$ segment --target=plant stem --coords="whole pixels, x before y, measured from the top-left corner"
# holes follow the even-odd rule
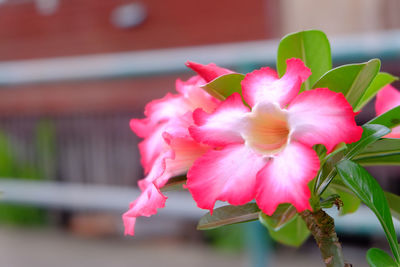
[[[352,264],[345,264],[343,259],[342,248],[335,231],[334,222],[333,218],[321,209],[320,209],[315,212],[311,212],[307,210],[299,214],[306,223],[308,228],[314,237],[319,248],[324,262],[327,267],[348,267]]]

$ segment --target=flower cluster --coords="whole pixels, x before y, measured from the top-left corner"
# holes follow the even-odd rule
[[[133,235],[136,218],[140,216],[151,216],[165,205],[166,198],[160,190],[171,177],[187,174],[187,188],[200,208],[207,209],[212,213],[216,200],[225,201],[233,205],[246,204],[254,199],[261,210],[268,215],[272,215],[280,203],[290,203],[300,212],[311,208],[309,201],[311,195],[308,184],[316,175],[320,167],[319,157],[312,147],[317,144],[325,145],[328,154],[333,151],[338,144],[357,142],[361,137],[363,129],[355,124],[355,112],[342,94],[331,91],[327,88],[321,88],[300,92],[302,83],[312,74],[300,59],[288,59],[286,72],[280,79],[274,70],[267,67],[248,73],[241,82],[242,94],[234,93],[223,100],[215,99],[200,87],[221,76],[233,72],[213,64],[203,65],[191,62],[187,65],[199,74],[185,82],[178,80],[176,84],[177,95],[168,94],[164,98],[150,102],[145,108],[145,119],[132,119],[131,129],[140,137],[144,138],[139,147],[146,177],[138,182],[142,191],[141,195],[131,203],[129,209],[123,216],[126,234]],[[376,106],[378,115],[400,104],[400,93],[388,85],[378,94]],[[387,137],[400,137],[400,128],[396,127]]]
[[[211,113],[218,105],[220,101],[214,98],[204,91],[200,86],[222,75],[230,73],[232,71],[210,64],[205,66],[192,63],[188,65],[199,71],[206,70],[202,76],[197,75],[184,82],[178,79],[176,85],[177,95],[167,94],[164,98],[152,101],[145,106],[145,119],[132,119],[130,125],[133,132],[144,139],[139,145],[141,161],[146,177],[139,181],[138,185],[142,192],[140,196],[130,204],[129,210],[123,216],[126,234],[134,235],[134,226],[138,216],[150,216],[157,213],[157,209],[165,206],[166,197],[161,193],[160,188],[172,177],[185,174],[196,159],[206,152],[210,147],[195,141],[190,135],[188,129],[193,123],[192,113],[196,108],[201,108]]]

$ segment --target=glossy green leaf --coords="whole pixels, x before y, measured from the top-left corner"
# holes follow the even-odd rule
[[[391,211],[392,216],[399,220],[400,220],[400,196],[394,194],[389,192],[385,192],[385,196],[388,202],[389,207]]]
[[[197,226],[197,230],[206,230],[215,228],[226,225],[256,220],[258,219],[260,211],[256,203],[250,203],[240,206],[227,205],[213,210],[213,216],[209,212],[202,217],[199,222]]]
[[[400,262],[400,252],[390,210],[386,199],[382,189],[376,180],[362,167],[360,165],[349,160],[343,160],[336,165],[336,167],[338,172],[343,181],[376,215],[383,228],[393,254],[397,262]]]
[[[399,220],[400,220],[400,196],[398,196],[392,193],[388,192],[384,192],[386,199],[387,199],[390,210],[392,216]],[[332,181],[332,182],[329,187],[328,190],[332,188],[341,190],[341,191],[351,195],[353,195],[353,197],[356,197],[355,193],[346,186],[342,181],[339,176],[338,174]]]
[[[338,174],[332,181],[331,186],[334,188],[340,189],[342,191],[346,192],[355,196],[356,196],[354,192],[348,187],[347,186],[342,180]]]
[[[380,67],[380,61],[377,59],[373,59],[365,63],[345,65],[336,68],[329,71],[323,76],[314,84],[312,88],[328,88],[333,91],[343,93],[347,100],[352,106],[353,108],[357,107],[362,97],[379,71]]]
[[[317,195],[321,195],[325,190],[331,181],[337,174],[335,167],[336,163],[342,159],[342,158],[351,159],[360,153],[369,145],[375,142],[380,138],[390,132],[388,128],[384,126],[376,124],[368,124],[363,126],[363,131],[362,136],[359,141],[351,144],[348,144],[346,150],[338,153],[332,157],[328,159],[317,175],[317,180],[314,189]]]
[[[369,157],[375,156],[390,155],[399,154],[400,152],[400,139],[383,138],[369,145],[359,154],[354,158],[358,158]]]
[[[317,175],[316,181],[314,185],[314,191],[318,197],[319,196],[322,195],[332,180],[337,174],[335,167],[336,163],[340,161],[343,157],[344,156],[344,152],[340,153],[339,153],[328,159],[325,163],[320,169]]]
[[[290,204],[284,203],[286,204],[280,204],[272,216],[269,216],[264,214],[263,217],[264,221],[268,224],[268,227],[275,231],[277,231],[283,227],[293,219],[294,219],[297,213],[297,212],[294,206]]]
[[[392,128],[397,126],[400,125],[400,106],[398,106],[394,108],[369,121],[367,124],[380,124],[385,126],[389,128]]]
[[[234,93],[235,92],[242,94],[241,83],[242,80],[244,79],[245,75],[237,73],[233,73],[229,74],[223,75],[204,85],[201,87],[205,90],[211,95],[218,99],[223,100]]]
[[[368,146],[359,154],[353,159],[363,166],[380,165],[400,165],[400,139],[383,138],[373,143]]]
[[[367,146],[376,142],[382,137],[389,133],[390,133],[390,129],[382,125],[376,124],[368,124],[362,126],[363,130],[362,136],[359,141],[347,145],[347,151],[345,152],[345,156],[348,160],[353,158],[366,149]]]
[[[292,58],[298,58],[302,60],[307,67],[311,69],[312,74],[304,83],[301,90],[309,90],[314,83],[325,73],[332,68],[331,50],[329,42],[326,36],[323,32],[316,30],[310,30],[306,31],[303,31],[287,35],[281,40],[278,48],[277,63],[277,69],[279,76],[283,76],[286,70],[286,60]]]
[[[387,85],[393,82],[398,79],[398,78],[390,74],[383,72],[381,72],[377,74],[377,75],[371,83],[368,88],[364,93],[361,98],[358,104],[355,108],[355,111],[358,111],[362,109],[378,92],[381,89],[386,85]]]
[[[302,218],[296,214],[293,219],[292,219],[278,230],[274,230],[274,228],[270,226],[269,221],[269,216],[261,212],[259,219],[262,224],[267,228],[271,237],[278,242],[286,245],[293,246],[297,247],[304,243],[305,240],[309,237],[310,233],[307,228],[306,224]]]
[[[353,160],[360,164],[364,166],[375,166],[379,165],[392,166],[400,165],[400,155],[398,154],[394,155],[389,155],[377,156],[362,158],[360,158]]]
[[[396,267],[400,266],[393,260],[393,258],[384,251],[380,249],[376,248],[372,248],[368,250],[366,258],[368,262],[371,267]]]

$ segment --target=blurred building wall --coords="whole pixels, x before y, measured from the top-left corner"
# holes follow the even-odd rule
[[[268,38],[270,34],[269,17],[265,16],[269,1],[253,0],[241,1],[219,0],[170,0],[166,1],[152,0],[129,1],[123,0],[108,1],[104,0],[48,0],[47,2],[55,1],[58,3],[50,14],[43,14],[38,3],[44,1],[32,0],[24,1],[6,0],[0,6],[0,60],[5,60],[50,57],[111,52],[187,46],[215,43],[241,41]],[[129,26],[129,17],[133,19],[139,16],[144,16],[136,25]],[[127,7],[126,12],[118,12],[118,8]],[[128,7],[133,4],[136,4],[136,12]],[[127,18],[125,25],[123,19],[124,14]],[[119,14],[120,20],[115,18]]]
[[[319,28],[330,34],[365,32],[400,27],[398,12],[400,5],[399,0],[340,0],[334,1],[300,0],[250,0],[244,1],[216,0],[170,0],[166,1],[152,0],[131,1],[125,0],[0,0],[0,62],[143,50],[246,41],[281,37],[290,32],[311,28]],[[129,77],[104,80],[57,82],[8,86],[0,86],[0,131],[5,131],[18,146],[19,156],[36,163],[33,140],[30,136],[41,119],[52,120],[56,134],[57,153],[54,179],[68,181],[96,183],[133,184],[141,175],[137,145],[139,139],[129,130],[129,119],[135,117],[142,117],[145,103],[173,91],[176,77],[188,78],[188,74],[167,75],[161,74],[155,77]]]
[[[347,34],[365,32],[371,32],[393,28],[400,27],[400,16],[398,15],[400,10],[400,1],[396,0],[341,0],[329,1],[307,0],[280,0],[280,13],[279,20],[281,27],[281,33],[284,34],[300,30],[315,28],[321,29],[329,35]]]
[[[5,62],[9,61],[37,59],[156,49],[243,41],[269,38],[273,36],[275,12],[268,16],[264,14],[276,9],[267,7],[271,1],[249,0],[244,3],[240,1],[220,0],[170,0],[166,1],[150,0],[135,1],[119,0],[2,0],[0,4],[0,61]],[[35,151],[35,142],[33,134],[38,124],[44,119],[54,125],[56,153],[50,167],[55,170],[49,179],[77,182],[128,185],[133,185],[138,178],[142,178],[137,147],[139,140],[129,129],[129,119],[135,117],[142,117],[145,103],[174,90],[176,75],[161,75],[154,77],[141,77],[104,80],[57,82],[8,86],[0,86],[0,128],[12,141],[10,146],[21,160],[38,165],[47,165]],[[184,73],[183,80],[189,76]]]

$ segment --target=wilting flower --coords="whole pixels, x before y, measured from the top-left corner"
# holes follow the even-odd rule
[[[193,140],[188,131],[189,127],[193,124],[192,113],[196,108],[201,108],[209,112],[213,111],[220,102],[205,92],[200,86],[217,77],[232,71],[218,67],[213,64],[205,65],[189,62],[188,66],[197,70],[200,76],[195,76],[185,82],[177,79],[176,86],[178,95],[168,94],[163,98],[153,101],[146,105],[144,119],[132,119],[130,123],[131,129],[140,137],[145,139],[139,145],[142,165],[147,176],[138,182],[139,186],[142,191],[141,195],[131,203],[129,209],[123,216],[125,228],[125,234],[133,235],[136,218],[140,216],[150,216],[156,214],[158,209],[165,206],[166,197],[161,193],[160,188],[165,185],[169,178],[186,173],[194,161],[208,150],[210,146],[199,143]]]
[[[382,89],[378,92],[376,101],[375,106],[376,112],[378,116],[382,114],[395,107],[400,105],[400,91],[396,90],[393,86],[389,85],[387,85]],[[400,138],[400,126],[397,126],[392,129],[391,133],[383,137],[390,138]]]
[[[199,108],[192,115],[197,126],[190,127],[190,133],[196,141],[217,148],[210,150],[196,160],[188,173],[187,187],[200,208],[209,209],[211,213],[217,200],[226,201],[234,205],[241,205],[255,199],[258,205],[266,214],[271,215],[280,203],[292,203],[299,212],[311,208],[309,203],[310,193],[307,183],[314,178],[320,166],[319,159],[312,147],[316,144],[324,144],[329,154],[340,142],[350,143],[357,141],[361,138],[362,128],[356,125],[352,108],[341,93],[335,93],[326,88],[319,88],[299,93],[301,85],[312,72],[298,59],[288,59],[286,73],[280,80],[275,71],[269,68],[263,68],[247,74],[242,82],[243,99],[249,106],[244,104],[240,95],[235,93],[222,102],[212,114]]]

